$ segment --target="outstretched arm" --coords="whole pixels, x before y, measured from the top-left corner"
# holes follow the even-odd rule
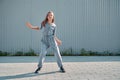
[[[26,26],[30,28],[30,29],[39,30],[41,29],[37,26],[33,26],[31,23],[27,22],[26,21]]]

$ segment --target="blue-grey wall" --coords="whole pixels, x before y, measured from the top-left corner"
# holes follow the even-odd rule
[[[31,30],[25,26],[25,22],[28,21],[32,23],[34,25],[38,25],[39,27],[41,22],[45,17],[47,12],[50,10],[54,11],[57,28],[57,33],[58,37],[62,40],[63,44],[60,46],[60,50],[71,48],[73,48],[74,51],[79,52],[81,48],[85,48],[87,50],[100,51],[104,51],[108,50],[112,52],[115,52],[120,51],[120,0],[0,0],[0,50],[3,51],[11,52],[22,51],[28,51],[30,47],[31,48],[38,52],[40,51],[40,47],[41,47],[40,43],[42,32],[38,31]]]

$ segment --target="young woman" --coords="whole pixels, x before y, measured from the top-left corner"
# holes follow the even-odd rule
[[[59,66],[61,72],[65,72],[65,71],[62,64],[62,60],[58,46],[59,45],[61,44],[61,40],[59,40],[56,36],[56,26],[54,22],[55,21],[54,17],[54,13],[51,11],[49,11],[46,16],[45,20],[42,21],[41,26],[42,27],[34,26],[28,22],[26,23],[26,27],[27,26],[32,29],[35,30],[39,30],[44,29],[43,32],[43,34],[41,42],[42,47],[41,48],[41,52],[39,56],[39,60],[38,67],[35,71],[35,73],[38,73],[42,67],[44,61],[47,51],[47,50],[49,47],[53,49],[55,57],[56,57],[58,66]]]

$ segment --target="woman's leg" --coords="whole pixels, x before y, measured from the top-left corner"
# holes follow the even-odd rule
[[[47,51],[47,46],[43,43],[41,41],[41,53],[39,55],[39,60],[38,67],[35,71],[35,73],[39,73],[37,72],[42,68],[43,62],[44,62]]]
[[[41,41],[41,51],[39,55],[39,60],[38,67],[42,68],[43,62],[44,62],[47,51],[47,46],[43,43]]]
[[[55,58],[56,56],[57,63],[59,67],[61,72],[65,72],[65,68],[64,70],[62,63],[62,60],[58,46],[57,45],[53,47],[52,47],[54,52]]]
[[[62,64],[62,58],[60,53],[59,48],[56,44],[55,46],[51,46],[52,50],[53,49],[55,57],[57,61],[58,66],[60,67],[64,66]]]

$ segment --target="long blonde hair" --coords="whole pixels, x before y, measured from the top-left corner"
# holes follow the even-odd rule
[[[52,23],[54,23],[55,19],[54,18],[54,13],[51,11],[49,11],[46,16],[44,20],[42,21],[41,25],[45,27],[45,25],[48,21],[48,17],[49,13],[52,13],[53,15]]]

